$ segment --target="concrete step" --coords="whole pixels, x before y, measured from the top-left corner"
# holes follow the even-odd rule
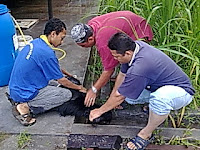
[[[87,124],[80,124],[74,123],[72,127],[71,134],[78,134],[97,135],[119,135],[123,138],[131,138],[137,135],[137,133],[144,127],[135,126],[117,125],[99,125],[96,127],[91,126],[93,125]],[[200,129],[189,129],[191,130],[184,128],[158,128],[156,129],[160,131],[159,135],[164,137],[164,139],[170,139],[175,136],[183,137],[184,134],[185,136],[186,131],[190,131],[191,133],[191,135],[189,135],[190,139],[193,139],[200,140]]]

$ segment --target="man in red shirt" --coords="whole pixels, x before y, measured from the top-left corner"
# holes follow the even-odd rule
[[[145,39],[145,41],[151,41],[153,37],[153,34],[151,28],[147,23],[145,19],[135,14],[130,11],[116,11],[118,12],[113,12],[109,13],[99,16],[95,17],[92,19],[86,24],[77,24],[72,28],[71,32],[71,36],[74,41],[80,46],[85,47],[91,47],[95,45],[101,58],[101,59],[104,69],[100,77],[92,87],[88,91],[85,100],[85,105],[89,107],[95,103],[96,95],[97,91],[101,89],[109,80],[114,71],[115,67],[120,63],[116,60],[115,60],[110,51],[110,50],[107,45],[109,40],[115,33],[120,32],[124,33],[129,36],[134,40],[143,39]]]

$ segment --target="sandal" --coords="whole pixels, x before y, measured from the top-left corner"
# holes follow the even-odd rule
[[[17,109],[17,107],[15,106],[13,106],[12,111],[13,115],[22,125],[26,126],[30,126],[34,124],[35,122],[36,124],[36,120],[34,120],[32,123],[32,119],[35,119],[32,114],[30,113],[25,114],[21,115]]]
[[[137,135],[137,136],[132,139],[130,139],[130,143],[131,142],[135,145],[135,149],[134,150],[143,150],[153,141],[154,137],[153,135],[147,140],[146,140],[142,138]],[[133,149],[130,149],[127,147],[126,146],[126,150],[131,150]]]
[[[15,106],[20,103],[13,101],[13,100],[8,93],[7,91],[6,93],[5,93],[8,100],[10,102],[12,106]]]

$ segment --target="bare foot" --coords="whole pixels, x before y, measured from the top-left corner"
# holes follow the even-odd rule
[[[20,103],[22,104],[18,104],[16,108],[17,110],[21,115],[28,114],[30,113],[29,107],[27,103]],[[37,120],[34,118],[30,118],[32,119],[28,122],[31,124],[35,122]]]
[[[29,109],[29,107],[27,103],[21,103],[17,105],[17,109],[18,111],[21,115],[26,114],[30,112]]]

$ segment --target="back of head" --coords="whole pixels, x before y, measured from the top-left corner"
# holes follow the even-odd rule
[[[44,33],[47,37],[50,33],[51,34],[52,31],[56,31],[56,33],[57,35],[65,29],[66,31],[66,26],[60,19],[56,18],[53,18],[51,19],[46,23]]]
[[[134,51],[136,46],[135,42],[127,35],[123,33],[119,32],[119,33],[114,34],[110,39],[108,43],[108,47],[112,50],[116,50],[118,54],[125,54],[126,51],[130,50]]]
[[[93,35],[93,33],[92,29],[89,25],[80,23],[78,24],[77,24],[74,26],[73,27],[71,30],[71,36],[73,40],[77,43],[83,43],[87,41],[89,37]]]

